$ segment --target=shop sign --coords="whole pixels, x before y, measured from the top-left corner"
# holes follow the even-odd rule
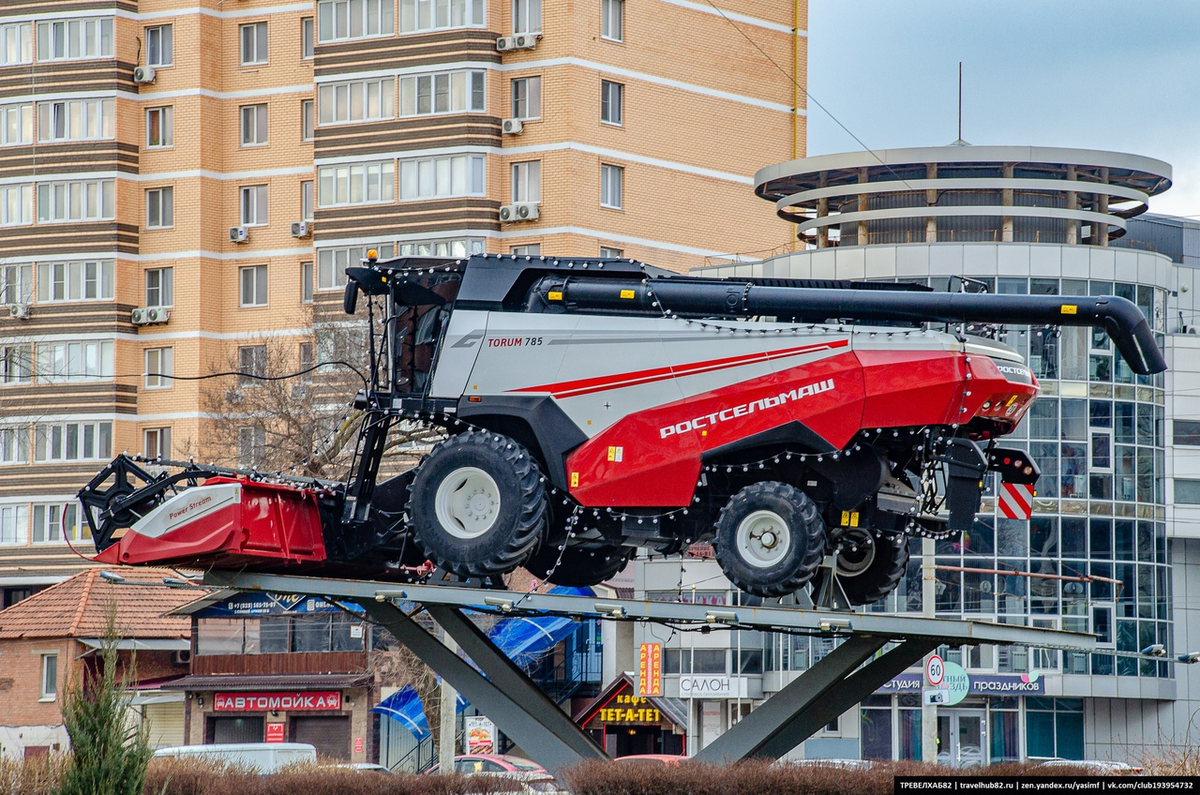
[[[944,665],[944,676],[941,683],[941,689],[947,693],[946,705],[953,705],[959,703],[965,698],[971,690],[970,678],[966,671],[958,664],[947,661]]]
[[[270,743],[281,743],[285,741],[285,724],[282,722],[269,722],[265,724],[265,742]]]
[[[466,754],[495,754],[495,724],[485,716],[466,716],[464,720],[465,726]]]
[[[214,711],[297,711],[336,710],[342,708],[341,692],[285,692],[263,693],[216,693],[214,697]]]
[[[354,737],[354,753],[360,754],[364,752],[364,737]]]
[[[244,593],[206,607],[194,614],[200,618],[229,618],[251,616],[297,614],[337,613],[347,609],[358,612],[363,612],[361,606],[351,603],[341,606],[322,598],[298,594],[264,593]]]
[[[609,703],[616,706],[607,706],[597,711],[596,716],[601,723],[612,724],[658,724],[662,722],[661,714],[658,709],[650,706],[647,698],[624,694],[619,694]]]
[[[679,697],[684,699],[699,698],[711,699],[734,698],[761,698],[761,680],[756,677],[752,681],[750,677],[740,676],[716,675],[708,676],[694,675],[692,676],[681,676],[679,680]]]
[[[640,646],[638,696],[662,696],[662,643],[642,643]]]
[[[1035,673],[1025,675],[1015,674],[984,674],[966,673],[969,689],[965,695],[1001,696],[1012,695],[1045,695],[1044,678]],[[920,673],[905,673],[894,678],[875,691],[880,694],[916,694],[922,691],[924,675]],[[946,678],[950,677],[952,663],[946,663]]]

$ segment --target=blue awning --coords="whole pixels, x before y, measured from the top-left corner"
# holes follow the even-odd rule
[[[538,616],[534,617],[514,617],[501,620],[487,634],[495,645],[520,667],[531,665],[572,634],[579,625],[574,619],[558,616]],[[397,720],[420,741],[431,733],[420,697],[410,684],[386,699],[370,710]],[[590,588],[556,586],[549,591],[553,594],[566,595],[594,595]],[[457,711],[462,712],[468,704],[459,694]]]

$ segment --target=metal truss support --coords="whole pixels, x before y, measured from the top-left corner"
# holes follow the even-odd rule
[[[456,609],[430,605],[430,613],[463,648],[490,678],[486,678],[392,603],[363,599],[356,599],[370,618],[385,628],[489,717],[507,735],[532,754],[552,773],[584,760],[606,758],[605,753],[522,673]]]

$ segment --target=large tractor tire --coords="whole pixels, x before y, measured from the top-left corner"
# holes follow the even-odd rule
[[[782,596],[797,591],[811,580],[825,553],[825,527],[817,506],[806,494],[789,484],[767,481],[748,486],[733,496],[721,511],[716,527],[716,557],[725,574],[734,585],[746,593],[768,598]]]
[[[509,437],[484,431],[469,431],[438,444],[421,463],[412,484],[408,510],[417,543],[428,558],[443,569],[463,577],[484,577],[508,573],[524,563],[541,540],[545,527],[547,510],[545,485],[537,463],[526,449]]]
[[[857,529],[849,532],[842,541],[843,550],[837,557],[836,577],[851,605],[868,605],[883,599],[894,590],[904,577],[910,556],[907,538],[901,537],[902,543],[897,547],[887,535],[877,540],[871,530]],[[821,569],[813,579],[813,594],[818,593],[828,569]]]
[[[635,550],[630,547],[615,545],[605,545],[597,547],[568,547],[560,552],[557,544],[549,543],[543,545],[525,564],[525,568],[536,576],[556,585],[576,587],[592,586],[608,580],[624,569]]]

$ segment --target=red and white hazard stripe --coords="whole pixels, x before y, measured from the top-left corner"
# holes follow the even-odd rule
[[[1002,483],[998,501],[1001,513],[1005,518],[1012,519],[1027,520],[1031,518],[1034,489],[1033,485],[1023,484]]]

